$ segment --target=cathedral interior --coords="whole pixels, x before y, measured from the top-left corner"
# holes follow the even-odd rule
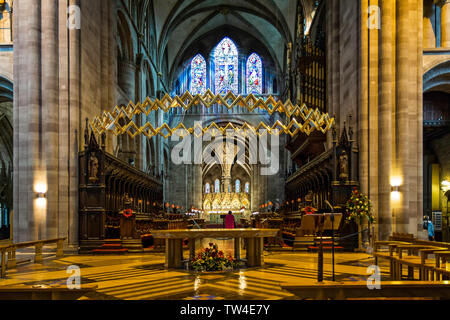
[[[419,297],[449,297],[450,265],[445,263],[450,247],[449,201],[450,190],[450,1],[440,0],[80,0],[0,0],[0,244],[2,255],[0,300],[7,286],[64,283],[67,265],[80,265],[82,283],[97,283],[97,289],[81,295],[82,299],[300,299],[316,291],[302,287],[315,281],[366,282],[366,268],[375,265],[388,289],[382,297],[389,298],[398,280],[406,297],[411,280],[422,280]],[[211,241],[229,254],[236,270],[197,285],[197,271],[211,271],[212,266],[203,267],[199,257]],[[20,276],[25,273],[30,275],[26,283]],[[242,276],[248,283],[242,290]]]

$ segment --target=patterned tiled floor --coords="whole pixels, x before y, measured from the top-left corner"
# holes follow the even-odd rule
[[[266,265],[262,268],[245,269],[231,273],[219,274],[198,274],[184,270],[165,270],[164,265],[164,253],[148,253],[140,255],[109,255],[105,256],[81,255],[68,256],[57,260],[46,259],[43,264],[29,264],[20,266],[16,269],[8,270],[7,279],[0,279],[0,285],[25,284],[64,285],[68,276],[66,270],[69,265],[76,265],[80,267],[82,283],[98,283],[98,290],[94,295],[81,298],[86,299],[113,300],[117,299],[134,300],[148,299],[163,300],[217,300],[221,299],[234,300],[258,300],[301,299],[280,288],[280,282],[300,281],[306,284],[317,282],[317,254],[302,252],[265,252],[265,259]],[[336,281],[358,281],[367,279],[367,267],[373,263],[373,259],[366,253],[336,253]],[[324,281],[332,280],[331,254],[324,253]],[[383,280],[388,278],[388,264],[381,266]]]

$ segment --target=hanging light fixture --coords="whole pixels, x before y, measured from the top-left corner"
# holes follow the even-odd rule
[[[102,134],[108,130],[116,136],[126,134],[133,138],[139,135],[144,135],[148,138],[159,135],[166,139],[174,134],[182,137],[192,134],[196,136],[202,136],[207,133],[213,136],[227,134],[231,131],[245,135],[253,134],[258,135],[270,134],[279,135],[283,133],[292,137],[301,132],[309,135],[315,131],[319,131],[324,134],[334,126],[335,119],[317,109],[308,108],[305,104],[300,106],[292,104],[289,100],[284,104],[271,96],[265,99],[250,94],[246,96],[234,95],[231,91],[224,96],[219,94],[215,95],[209,89],[205,94],[192,96],[188,91],[181,96],[170,97],[167,93],[161,100],[147,98],[144,102],[135,104],[131,102],[125,107],[116,107],[110,112],[105,111],[100,115],[94,118],[90,125],[95,134]],[[270,115],[277,113],[286,115],[288,119],[293,119],[288,123],[284,123],[279,120],[268,124],[261,122],[256,126],[246,122],[241,126],[234,124],[230,122],[224,126],[220,126],[213,122],[207,127],[197,124],[192,127],[188,128],[181,122],[172,127],[165,123],[159,127],[155,127],[149,122],[142,124],[137,124],[132,120],[137,116],[143,114],[147,116],[160,110],[164,113],[169,113],[173,109],[179,108],[185,111],[200,105],[208,110],[217,104],[221,104],[224,108],[229,110],[237,107],[246,108],[250,113],[255,110],[265,110]]]

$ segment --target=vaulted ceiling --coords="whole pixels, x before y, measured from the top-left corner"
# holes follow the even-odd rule
[[[235,29],[244,31],[252,35],[264,45],[271,54],[273,59],[277,65],[283,66],[287,44],[294,41],[295,37],[297,18],[297,7],[299,2],[302,4],[307,26],[311,23],[314,16],[314,11],[319,1],[311,0],[156,0],[152,2],[148,0],[142,0],[138,7],[140,12],[149,12],[143,7],[151,6],[154,23],[157,51],[160,64],[163,57],[167,56],[168,71],[170,75],[180,64],[179,58],[194,43],[207,34],[218,31],[223,27],[231,27]]]

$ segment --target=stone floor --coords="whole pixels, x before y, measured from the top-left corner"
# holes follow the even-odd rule
[[[75,255],[57,259],[48,256],[42,264],[28,264],[18,265],[17,269],[8,270],[6,279],[0,279],[0,286],[18,284],[65,285],[69,275],[66,271],[68,266],[75,265],[80,267],[82,284],[91,283],[99,284],[96,294],[81,299],[110,300],[118,299],[133,300],[149,299],[174,300],[241,300],[257,300],[302,299],[280,289],[280,282],[287,282],[301,279],[305,284],[317,282],[317,253],[287,251],[285,252],[264,252],[265,267],[259,268],[245,269],[231,273],[219,274],[198,274],[185,270],[165,270],[164,265],[164,253],[154,253],[119,255]],[[367,267],[373,264],[373,259],[368,253],[339,253],[335,255],[336,281],[364,281],[368,278]],[[324,253],[324,280],[332,281],[331,253]],[[382,280],[388,280],[389,268],[387,264],[381,264]]]

